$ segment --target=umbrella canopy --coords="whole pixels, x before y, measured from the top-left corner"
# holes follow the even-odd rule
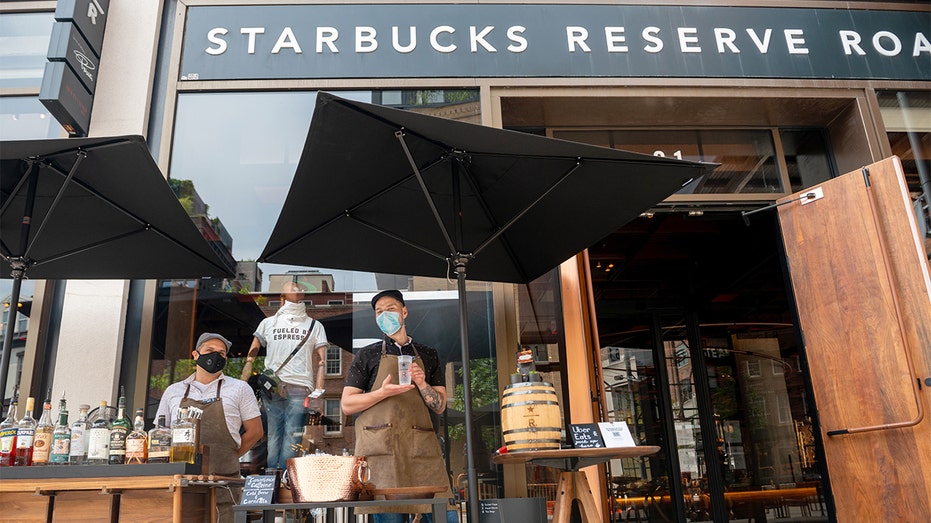
[[[78,279],[121,278],[140,279],[224,276],[232,273],[232,268],[221,261],[195,227],[152,158],[141,135],[118,137],[21,141],[5,141],[0,144],[0,256],[0,277],[11,278],[11,263],[22,262],[30,279],[64,278]],[[31,215],[31,225],[23,228],[23,218]]]
[[[18,300],[21,278],[48,279],[140,279],[177,278],[232,275],[233,269],[221,260],[193,224],[152,158],[141,135],[116,137],[18,141],[3,141],[0,145],[0,277],[14,279],[11,302]],[[0,391],[5,390],[13,321],[9,321],[0,366]]]
[[[602,238],[701,174],[706,165],[594,146],[448,120],[344,99],[320,92],[303,153],[280,217],[261,257],[263,261],[369,271],[444,277],[454,275],[447,260],[453,252],[470,255],[468,279],[519,283],[530,281]],[[447,234],[437,226],[435,210]]]
[[[469,489],[469,518],[478,521],[477,483],[472,448],[471,400],[465,279],[523,283],[533,280],[605,236],[709,170],[710,165],[621,151],[454,121],[345,99],[319,92],[307,139],[290,191],[260,261],[403,274],[458,278]]]

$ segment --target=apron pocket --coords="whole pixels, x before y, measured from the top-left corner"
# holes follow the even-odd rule
[[[362,426],[361,430],[357,430],[357,454],[367,456],[389,455],[394,454],[394,449],[398,442],[398,434],[396,429],[390,422],[385,424],[369,425]]]

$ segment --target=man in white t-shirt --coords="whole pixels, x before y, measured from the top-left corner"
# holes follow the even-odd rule
[[[247,378],[252,372],[251,364],[261,347],[266,347],[265,370],[274,371],[279,384],[277,392],[270,398],[263,398],[268,420],[268,451],[267,468],[286,469],[286,459],[298,456],[296,447],[300,444],[305,410],[305,398],[318,399],[323,393],[327,339],[324,326],[307,315],[302,288],[296,283],[290,282],[283,285],[281,294],[282,304],[276,314],[263,320],[256,329],[242,375]],[[306,336],[307,340],[295,353],[295,348],[302,343]]]

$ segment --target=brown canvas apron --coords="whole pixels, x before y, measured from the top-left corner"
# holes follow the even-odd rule
[[[193,406],[204,410],[199,423],[200,439],[201,445],[209,446],[209,461],[207,473],[223,476],[239,477],[240,473],[238,453],[239,448],[229,431],[226,421],[224,408],[220,395],[223,380],[218,383],[216,397],[200,401],[189,399],[190,385],[189,383],[179,406],[184,407]],[[216,499],[219,522],[233,521],[232,505],[235,501],[233,497],[233,491],[238,498],[240,489],[236,488],[230,490],[224,487],[216,487]]]
[[[356,440],[355,455],[365,456],[369,464],[371,479],[376,489],[421,486],[431,486],[444,487],[447,491],[439,493],[435,497],[452,498],[449,481],[439,443],[433,428],[429,412],[417,387],[411,391],[383,400],[358,415],[355,421],[355,432]],[[393,376],[396,384],[398,373],[398,356],[387,354],[384,342],[373,391],[377,390],[389,374]],[[390,512],[399,513],[423,513],[432,511],[432,505],[411,505],[413,506],[381,507],[370,509],[355,509],[356,513]],[[415,362],[423,368],[423,362],[414,348]]]

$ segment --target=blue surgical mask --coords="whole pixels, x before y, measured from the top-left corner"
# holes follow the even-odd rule
[[[378,315],[376,319],[376,322],[381,331],[390,336],[398,332],[402,327],[400,313],[392,311],[385,311]]]

